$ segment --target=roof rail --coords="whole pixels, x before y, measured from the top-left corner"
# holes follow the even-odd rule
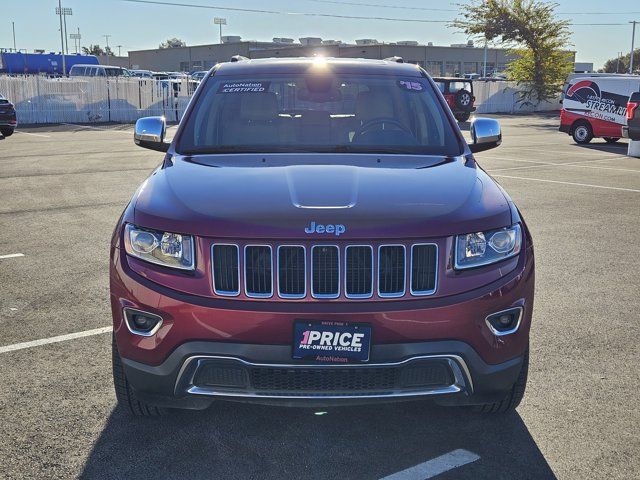
[[[399,63],[404,63],[403,57],[399,56],[393,56],[384,59],[385,61],[389,61]]]
[[[239,55],[235,55],[231,57],[230,62],[248,61],[249,59],[249,58]]]

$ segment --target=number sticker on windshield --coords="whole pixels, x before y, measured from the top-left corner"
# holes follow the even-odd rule
[[[217,93],[221,94],[234,93],[259,93],[267,91],[271,82],[223,82],[219,87]]]
[[[408,91],[416,92],[420,92],[424,90],[424,88],[425,88],[423,84],[417,81],[403,80],[398,80],[398,86],[402,89]]]

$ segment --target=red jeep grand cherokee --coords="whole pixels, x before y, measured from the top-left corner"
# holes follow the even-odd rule
[[[137,415],[157,415],[171,407],[204,409],[217,399],[306,405],[430,398],[447,405],[473,405],[482,412],[505,411],[517,407],[524,393],[528,367],[528,341],[534,294],[534,259],[532,241],[524,221],[508,195],[477,164],[472,154],[501,144],[500,125],[493,119],[474,119],[471,128],[473,144],[467,145],[442,95],[424,70],[396,59],[379,61],[346,59],[281,59],[249,60],[237,57],[213,68],[198,87],[171,144],[165,142],[164,118],[141,118],[135,126],[135,143],[165,153],[164,161],[139,188],[116,226],[111,245],[110,288],[114,327],[113,372],[118,401]]]

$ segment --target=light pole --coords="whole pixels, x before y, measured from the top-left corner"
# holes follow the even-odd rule
[[[64,43],[63,20],[62,18],[63,14],[63,10],[61,4],[61,0],[58,0],[59,5],[56,9],[56,13],[59,15],[60,25],[61,42],[62,64],[62,75],[65,76],[66,74],[66,61],[64,53]]]
[[[15,22],[12,21],[12,27],[13,37],[13,41],[14,51],[18,52],[17,51],[16,45],[15,28]]]
[[[103,35],[101,35],[105,38],[106,42],[106,45],[105,52],[108,57],[109,53],[109,38],[113,35],[107,34]]]
[[[631,74],[633,73],[634,57],[634,52],[635,32],[636,24],[640,22],[633,20],[635,21],[628,22],[633,24],[631,49],[630,62],[629,73]]]
[[[118,57],[122,56],[121,55],[121,51],[122,45],[117,45],[116,48],[118,48]]]
[[[69,54],[68,47],[67,31],[66,20],[66,16],[72,16],[73,14],[72,10],[71,8],[67,8],[57,7],[56,9],[56,13],[62,16],[63,20],[64,30],[64,48],[63,52],[67,51],[66,52],[67,56]]]
[[[219,43],[222,44],[222,25],[227,25],[227,21],[226,18],[222,18],[216,17],[214,19],[214,24],[219,25]]]

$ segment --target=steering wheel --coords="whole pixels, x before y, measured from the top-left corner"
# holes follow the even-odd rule
[[[393,118],[387,117],[378,117],[365,122],[357,129],[352,139],[352,143],[356,143],[359,138],[368,131],[372,129],[373,126],[378,125],[390,124],[396,127],[400,130],[410,135],[413,135],[410,129],[397,120]]]

